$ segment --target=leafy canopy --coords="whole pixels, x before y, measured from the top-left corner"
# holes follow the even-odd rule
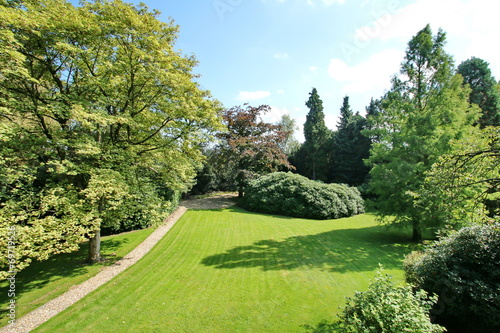
[[[430,26],[426,26],[413,37],[408,45],[405,58],[401,66],[401,76],[393,78],[391,90],[382,98],[380,111],[370,117],[373,128],[367,134],[371,137],[376,137],[377,141],[373,144],[369,161],[373,167],[371,171],[371,189],[378,197],[376,204],[380,218],[395,216],[394,220],[389,221],[393,224],[410,224],[413,228],[413,239],[417,241],[421,240],[422,227],[419,208],[416,204],[427,172],[440,156],[450,152],[452,140],[475,135],[472,125],[477,118],[477,108],[470,105],[468,101],[469,89],[462,86],[462,77],[453,74],[453,62],[451,57],[444,52],[446,34],[441,30],[433,37]]]
[[[225,167],[231,167],[238,186],[237,186],[241,196],[248,182],[256,175],[268,173],[277,171],[282,168],[287,169],[293,168],[289,163],[284,151],[285,144],[287,139],[287,134],[282,125],[266,123],[262,120],[261,116],[270,111],[270,106],[264,105],[257,107],[246,105],[245,107],[237,106],[224,110],[222,116],[224,123],[227,127],[227,131],[219,133],[218,136],[222,140],[218,148],[220,153],[219,157],[224,161]]]
[[[472,90],[469,97],[469,101],[479,106],[481,110],[481,117],[478,121],[481,127],[492,126],[500,126],[500,93],[497,88],[497,83],[495,79],[492,75],[491,71],[487,62],[479,58],[473,57],[461,63],[458,67],[457,72],[463,76],[464,80],[464,84],[468,84]]]
[[[192,72],[197,60],[182,55],[173,48],[179,28],[172,22],[159,22],[157,11],[151,11],[144,5],[135,6],[119,1],[84,1],[79,8],[63,0],[25,1],[0,3],[0,119],[0,163],[1,173],[0,212],[1,244],[5,245],[5,229],[15,225],[17,232],[17,270],[22,269],[33,259],[42,260],[53,254],[75,250],[82,241],[99,233],[101,226],[114,224],[138,214],[148,214],[153,221],[160,221],[170,207],[168,191],[183,189],[189,185],[202,158],[198,145],[208,139],[207,132],[220,127],[218,115],[219,103],[211,99],[209,92],[200,89]]]

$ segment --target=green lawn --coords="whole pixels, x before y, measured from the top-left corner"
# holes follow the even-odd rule
[[[153,232],[153,228],[118,235],[103,237],[101,247],[102,253],[107,260],[103,263],[90,265],[85,262],[88,249],[87,244],[83,244],[79,251],[67,254],[57,255],[46,261],[33,263],[27,268],[16,275],[16,314],[19,318],[68,290],[72,286],[80,283],[95,275],[106,265],[110,265],[131,251]],[[5,280],[0,282],[0,296],[0,327],[5,326],[9,319],[6,315],[9,299],[7,299],[8,284]]]
[[[401,264],[404,255],[414,247],[406,241],[408,234],[402,236],[377,225],[370,214],[340,220],[316,221],[252,214],[237,208],[220,211],[188,211],[159,243],[139,262],[115,278],[39,328],[37,332],[306,332],[305,325],[315,326],[323,320],[333,320],[345,296],[352,296],[355,290],[364,290],[381,262],[397,282],[402,280]]]

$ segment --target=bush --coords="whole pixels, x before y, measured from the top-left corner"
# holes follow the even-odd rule
[[[430,296],[423,290],[414,292],[411,285],[399,286],[394,285],[387,274],[378,271],[377,277],[371,283],[366,292],[357,292],[353,298],[348,298],[348,303],[340,317],[337,330],[341,332],[358,332],[371,333],[392,332],[396,333],[405,332],[442,332],[447,331],[441,326],[432,324],[429,317],[429,312],[433,305],[437,300],[437,296]]]
[[[244,198],[240,202],[241,206],[249,210],[269,214],[276,214],[294,217],[317,219],[333,219],[352,216],[357,214],[364,213],[364,204],[360,194],[356,188],[341,184],[325,184],[310,180],[302,176],[290,173],[277,172],[263,176],[251,182],[246,189]]]
[[[156,180],[145,177],[142,177],[139,182],[130,186],[129,189],[130,194],[123,202],[119,209],[111,210],[112,216],[108,219],[104,219],[101,228],[101,235],[109,235],[136,230],[144,229],[156,224],[162,223],[178,206],[181,196],[179,191],[170,189]]]
[[[414,253],[405,260],[405,268],[407,281],[431,293],[435,293],[440,296],[438,304],[432,312],[438,322],[444,325],[454,332],[500,332],[500,223],[495,223],[488,225],[466,227],[436,243],[422,254]]]

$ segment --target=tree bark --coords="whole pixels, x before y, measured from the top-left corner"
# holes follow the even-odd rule
[[[88,261],[92,263],[95,262],[101,261],[100,249],[101,239],[101,234],[100,230],[96,230],[95,233],[94,237],[91,238],[89,242],[89,248]]]
[[[420,225],[421,224],[417,221],[413,221],[413,230],[412,241],[414,242],[421,243],[422,241],[422,233]]]

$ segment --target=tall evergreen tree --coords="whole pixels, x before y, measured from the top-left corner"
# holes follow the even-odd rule
[[[372,98],[369,105],[365,108],[366,112],[366,121],[367,119],[366,130],[362,133],[369,138],[371,143],[380,142],[381,136],[378,132],[383,132],[385,124],[381,123],[377,123],[378,120],[384,120],[377,116],[381,113],[382,104],[381,100],[375,100]]]
[[[370,143],[370,139],[361,133],[366,129],[367,123],[366,119],[358,113],[354,114],[349,104],[349,97],[345,96],[343,102],[343,104],[340,110],[340,118],[337,127],[337,131],[333,141],[333,148],[331,168],[331,173],[329,179],[330,182],[339,183],[344,183],[353,186],[359,186],[365,182],[369,169],[363,161],[369,157]]]
[[[497,88],[497,83],[491,72],[488,62],[478,58],[473,57],[461,63],[458,67],[457,72],[463,76],[464,80],[463,84],[469,84],[472,90],[469,99],[470,103],[478,104],[482,112],[481,118],[479,120],[480,127],[493,126],[500,126],[500,94]]]
[[[341,108],[340,109],[340,118],[337,125],[337,129],[340,131],[341,130],[347,129],[354,115],[349,103],[349,98],[350,97],[346,96],[343,99],[343,103]]]
[[[327,145],[332,135],[332,133],[326,126],[324,118],[323,103],[316,89],[314,87],[306,104],[309,109],[304,126],[304,131],[305,141],[302,148],[302,152],[305,156],[304,164],[304,175],[314,180],[327,181],[328,151]]]
[[[370,120],[380,128],[368,132],[379,136],[379,141],[372,145],[370,160],[372,165],[370,185],[373,192],[378,195],[377,208],[380,217],[391,224],[410,225],[413,229],[413,241],[422,240],[422,229],[430,226],[422,224],[422,208],[417,203],[426,174],[439,157],[451,151],[451,141],[471,134],[472,124],[477,118],[477,108],[468,103],[469,88],[462,86],[462,76],[453,75],[453,62],[451,57],[444,52],[446,34],[440,30],[434,37],[429,24],[412,38],[408,45],[405,58],[401,66],[401,78],[394,77],[390,91],[383,97],[381,111]]]

